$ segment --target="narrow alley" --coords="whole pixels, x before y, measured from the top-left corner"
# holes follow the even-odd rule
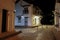
[[[0,0],[0,40],[60,40],[60,0]]]

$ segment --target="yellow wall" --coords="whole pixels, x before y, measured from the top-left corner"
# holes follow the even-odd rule
[[[33,15],[32,20],[33,27],[34,26],[39,26],[40,24],[40,16]],[[35,21],[35,19],[36,19],[36,20]]]
[[[7,15],[8,19],[7,17],[7,31],[9,32],[14,31],[14,13],[13,12],[9,12]]]
[[[14,1],[12,0],[0,0],[0,8],[9,10],[13,11],[14,9]]]
[[[7,32],[15,31],[14,30],[14,10],[15,4],[14,6],[15,1],[13,0],[0,0],[0,32],[1,34],[2,24],[1,26],[2,22],[2,9],[6,9],[8,11],[7,16],[7,25],[6,23]]]
[[[56,14],[55,19],[55,24],[57,24],[59,25],[59,28],[56,30],[59,30],[60,32],[60,17],[59,18]],[[60,13],[60,3],[56,3],[55,8],[56,12]],[[58,15],[59,15],[59,14],[58,13]],[[58,24],[58,23],[59,23],[59,24]]]
[[[0,8],[0,32],[1,34],[2,22],[2,10]]]

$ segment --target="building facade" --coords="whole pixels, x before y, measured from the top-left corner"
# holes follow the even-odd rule
[[[0,33],[5,32],[10,32],[14,31],[14,11],[15,1],[13,0],[0,0]]]
[[[56,28],[57,26],[60,30],[60,1],[58,0],[56,0],[55,11],[54,10],[55,18],[55,22]]]
[[[39,26],[40,24],[40,16],[38,11],[39,11],[39,10],[42,11],[38,8],[38,10],[36,9],[36,7],[35,7],[31,4],[27,3],[23,1],[22,3],[22,7],[20,4],[20,2],[16,4],[15,11],[16,9],[16,11],[15,15],[16,13],[15,18],[15,26],[30,26],[28,27],[35,26]]]

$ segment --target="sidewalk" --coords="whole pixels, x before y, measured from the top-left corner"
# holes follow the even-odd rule
[[[5,32],[0,34],[0,40],[5,40],[6,39],[11,40],[7,38],[9,38],[17,35],[21,33],[21,31],[17,32]]]

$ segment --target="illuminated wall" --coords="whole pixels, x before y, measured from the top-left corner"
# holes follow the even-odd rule
[[[7,32],[15,31],[14,30],[14,5],[15,7],[14,2],[16,1],[12,0],[0,0],[0,34],[2,30],[2,9],[6,9],[8,12],[7,13],[7,17],[6,22],[7,20],[6,24],[6,28]]]
[[[60,3],[56,3],[55,8],[56,12],[59,12],[56,14],[60,13]],[[60,24],[60,20],[59,22],[60,17],[57,16],[59,15],[55,15],[55,24]]]
[[[29,13],[28,14],[24,14],[23,12],[24,8],[19,4],[21,3],[17,3],[15,6],[16,13],[15,14],[15,26],[25,26],[25,17],[28,17],[28,21],[27,19],[28,23],[27,26],[32,26],[31,18],[32,16],[32,6],[29,6],[28,9]],[[19,24],[17,16],[20,15],[21,17],[21,22]],[[29,3],[23,2],[24,5],[27,5]]]
[[[38,16],[33,16],[32,20],[33,24],[33,26],[39,26],[40,24],[40,17]]]

